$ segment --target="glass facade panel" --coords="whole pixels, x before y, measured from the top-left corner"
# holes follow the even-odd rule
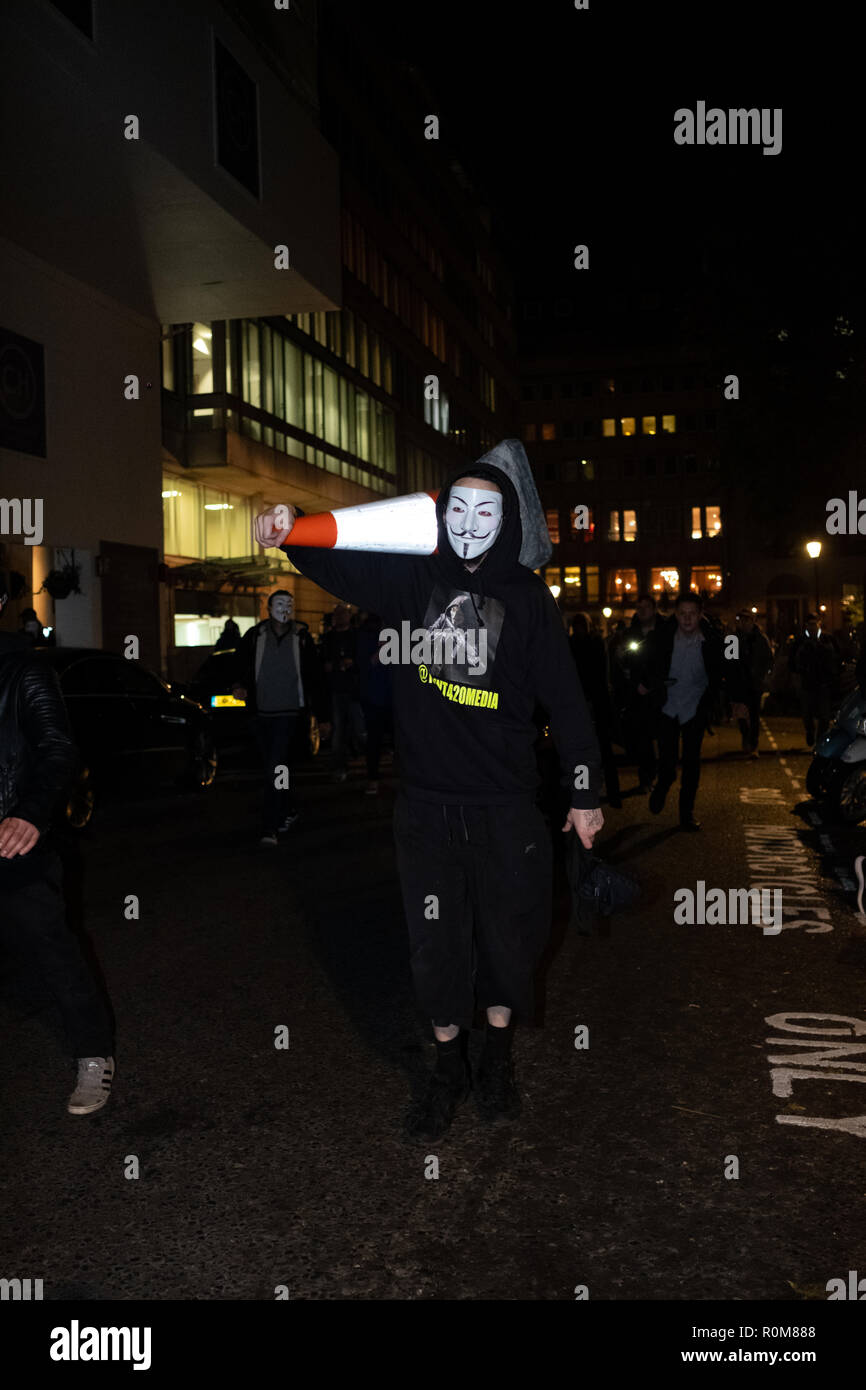
[[[636,430],[636,422],[635,417],[622,417],[620,421],[622,436],[630,437],[634,435]]]
[[[246,319],[243,323],[243,400],[256,407],[261,407],[261,387],[259,353],[259,340],[258,323]]]
[[[330,368],[324,367],[324,437],[329,443],[340,446],[340,418],[339,379],[336,372]]]
[[[676,430],[676,416],[672,414],[662,416],[662,430],[666,433],[674,433]]]
[[[303,354],[294,344],[286,340],[283,345],[285,379],[286,421],[298,428],[304,428],[304,417]]]
[[[615,419],[607,418],[602,420],[602,432],[604,437],[614,437],[616,432],[616,424]]]
[[[706,522],[706,535],[711,538],[721,534],[722,527],[721,510],[719,506],[709,505],[705,508]]]

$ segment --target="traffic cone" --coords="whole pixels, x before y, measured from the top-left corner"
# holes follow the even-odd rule
[[[439,492],[416,493],[297,518],[283,545],[422,555],[431,555],[437,550],[438,534],[435,502]]]

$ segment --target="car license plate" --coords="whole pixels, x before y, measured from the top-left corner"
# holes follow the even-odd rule
[[[230,695],[222,694],[224,695],[213,695],[211,698],[211,708],[240,707],[245,707],[246,701]]]

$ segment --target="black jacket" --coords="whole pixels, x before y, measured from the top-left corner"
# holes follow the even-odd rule
[[[319,657],[307,624],[293,619],[292,633],[286,635],[286,639],[293,637],[297,639],[297,648],[305,708],[311,710],[321,722],[331,719],[325,691]],[[259,637],[266,629],[269,619],[265,619],[246,631],[243,637],[234,664],[234,681],[246,689],[248,708],[255,709],[256,697],[256,650]]]
[[[77,762],[77,751],[71,737],[57,674],[29,650],[22,650],[16,640],[7,634],[0,634],[0,820],[11,816],[30,822],[44,835],[60,802],[66,793]]]
[[[724,637],[702,617],[699,627],[705,639],[701,649],[708,682],[698,706],[697,714],[717,720],[721,717],[720,703],[724,695],[735,702],[745,699],[742,669],[739,662],[725,657]],[[650,693],[646,698],[654,702],[659,709],[666,701],[668,688],[663,684],[670,674],[674,640],[678,625],[675,620],[655,629],[645,655],[637,667],[637,680],[649,689]]]
[[[562,785],[568,788],[573,808],[598,808],[601,773],[598,743],[556,603],[543,579],[519,562],[523,533],[517,490],[504,470],[483,464],[467,464],[442,487],[437,500],[438,549],[431,557],[282,547],[298,570],[332,594],[380,615],[384,627],[400,635],[402,623],[412,632],[451,628],[476,654],[483,634],[487,652],[484,671],[468,662],[439,665],[419,659],[390,663],[396,739],[406,792],[411,798],[457,804],[501,804],[535,795],[538,783],[533,716],[538,701],[549,713],[550,728],[560,759]],[[443,518],[452,481],[470,475],[493,480],[503,493],[504,515],[500,533],[476,570],[469,572],[451,547]],[[574,788],[575,768],[586,766],[588,787]]]

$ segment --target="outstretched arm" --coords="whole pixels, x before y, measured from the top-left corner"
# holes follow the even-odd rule
[[[260,545],[281,549],[302,574],[336,597],[352,603],[363,609],[380,614],[387,605],[390,573],[396,557],[364,552],[338,551],[301,546],[295,547],[284,544],[297,516],[302,514],[299,509],[284,504],[259,515],[255,523],[255,537]]]

